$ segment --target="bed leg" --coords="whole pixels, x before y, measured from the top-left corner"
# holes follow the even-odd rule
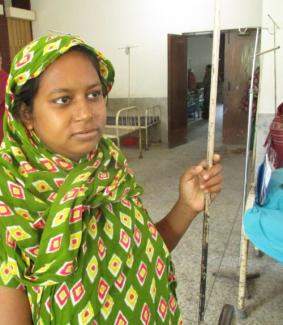
[[[142,151],[142,139],[141,128],[139,128],[139,158],[143,158]]]
[[[148,137],[149,135],[147,126],[146,125],[145,132],[145,150],[149,150],[149,144]]]

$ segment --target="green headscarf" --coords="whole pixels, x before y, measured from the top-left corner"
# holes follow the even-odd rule
[[[77,46],[82,46],[88,49],[93,53],[97,60],[99,65],[99,73],[104,95],[107,95],[113,85],[115,73],[111,63],[103,54],[84,42],[80,37],[75,37],[71,35],[48,35],[33,41],[25,47],[14,57],[7,83],[5,99],[6,113],[4,117],[4,134],[8,135],[15,136],[20,140],[23,136],[25,132],[22,123],[14,119],[13,115],[15,103],[15,98],[16,94],[19,94],[22,88],[30,79],[34,79],[44,72],[49,65],[59,57],[65,53],[71,48]],[[25,144],[27,139],[24,139]]]
[[[109,139],[102,137],[96,149],[77,162],[71,160],[47,149],[35,133],[28,134],[23,124],[12,116],[15,95],[27,81],[40,75],[46,67],[73,46],[80,45],[86,46],[96,54],[100,67],[101,81],[107,92],[111,89],[114,73],[111,63],[97,51],[84,43],[79,37],[68,36],[46,36],[36,40],[19,52],[13,62],[7,88],[6,101],[6,115],[4,119],[4,139],[0,152],[0,285],[26,290],[30,301],[34,324],[131,324],[139,318],[143,324],[163,323],[181,324],[180,314],[175,297],[175,284],[170,255],[164,243],[150,219],[139,198],[143,190],[137,184],[122,153]]]

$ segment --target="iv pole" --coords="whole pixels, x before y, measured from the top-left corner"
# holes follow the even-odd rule
[[[209,110],[208,139],[207,148],[207,159],[209,167],[211,167],[213,163],[215,128],[216,107],[217,95],[218,72],[219,60],[220,32],[220,0],[215,0],[215,8],[214,27],[213,36],[212,59],[211,87]],[[209,222],[209,206],[211,202],[210,195],[207,194],[205,198],[205,206],[203,222],[202,248],[201,267],[200,287],[199,300],[199,307],[198,324],[202,324],[204,320],[205,303],[206,283],[207,270],[208,248]]]
[[[248,199],[247,193],[247,189],[249,164],[249,152],[251,136],[252,104],[253,106],[253,87],[255,67],[256,57],[260,56],[273,51],[275,52],[281,47],[279,46],[275,47],[271,49],[256,53],[257,49],[258,40],[259,34],[259,27],[257,30],[255,45],[253,58],[251,80],[249,92],[248,120],[248,127],[246,147],[245,163],[244,180],[243,198],[242,205],[242,225]],[[240,262],[239,282],[238,301],[238,307],[237,309],[239,318],[244,319],[248,316],[245,309],[246,283],[247,277],[246,278],[247,268],[248,246],[249,242],[244,233],[243,225],[242,227],[241,235]],[[255,142],[254,145],[255,148]]]
[[[212,163],[214,148],[215,123],[216,109],[217,91],[218,71],[219,52],[220,36],[220,0],[215,0],[215,15],[213,37],[212,65],[211,86],[211,90],[209,112],[208,141],[207,148],[207,157],[208,165],[212,167]],[[208,246],[209,222],[209,214],[208,209],[211,201],[209,195],[207,195],[205,201],[205,207],[203,225],[202,250],[201,269],[200,289],[199,300],[199,307],[198,324],[204,324],[205,301],[207,268]],[[257,32],[253,60],[251,84],[249,95],[249,106],[248,129],[245,168],[245,186],[243,196],[243,204],[246,200],[247,173],[249,161],[248,154],[251,133],[251,119],[253,95],[253,86],[255,66],[255,61],[256,57],[271,51],[275,51],[280,47],[275,47],[270,50],[264,51],[261,53],[256,53],[259,33],[259,28],[257,28]],[[226,305],[223,307],[222,314],[234,308],[230,305]]]
[[[134,48],[139,47],[137,46],[126,46],[122,48],[119,48],[120,50],[123,49],[128,57],[128,97],[127,104],[128,108],[130,106],[131,90],[131,49]]]
[[[274,97],[275,113],[276,115],[277,103],[277,78],[276,65],[277,67],[276,60],[276,51],[274,51]],[[276,29],[279,29],[279,27],[278,25],[272,17],[268,13],[268,16],[272,22],[273,24],[273,44],[275,50],[276,48]]]

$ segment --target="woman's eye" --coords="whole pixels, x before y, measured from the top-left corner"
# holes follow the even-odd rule
[[[88,94],[88,98],[92,99],[96,99],[102,95],[102,91],[100,90],[96,90],[98,91],[92,91],[92,92]]]
[[[69,103],[70,101],[70,97],[66,96],[62,97],[61,97],[54,100],[55,103],[61,105],[65,105]]]

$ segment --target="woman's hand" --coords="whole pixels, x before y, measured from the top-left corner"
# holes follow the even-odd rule
[[[220,157],[218,154],[214,154],[213,159],[213,166],[208,169],[208,165],[206,161],[202,161],[198,165],[188,169],[181,178],[180,181],[179,198],[170,212],[156,224],[158,230],[170,251],[174,249],[197,214],[204,209],[206,192],[214,195],[219,192],[220,192],[222,184],[222,177],[221,172],[222,168],[220,164]]]
[[[214,153],[213,158],[213,166],[208,169],[208,165],[206,160],[201,162],[196,166],[190,168],[184,173],[180,179],[179,198],[179,202],[189,207],[189,208],[197,213],[204,209],[205,201],[205,193],[215,194],[221,191],[222,183],[222,176],[221,172],[222,168],[220,164],[220,155]]]

